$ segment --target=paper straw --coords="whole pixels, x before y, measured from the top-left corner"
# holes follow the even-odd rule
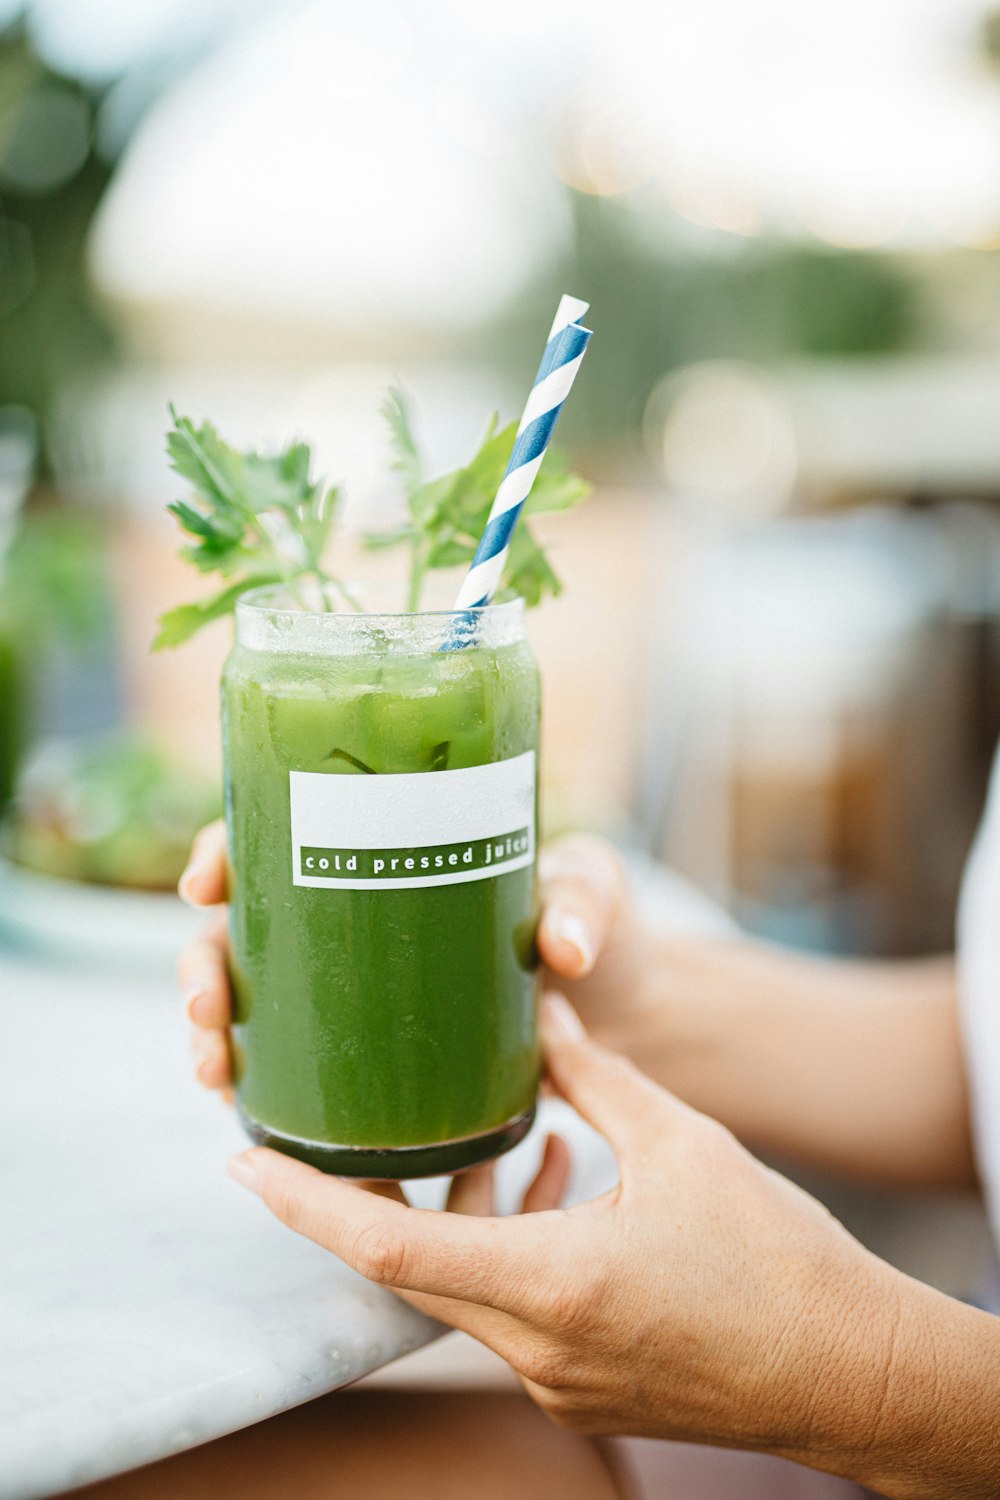
[[[563,293],[550,330],[546,346],[533,384],[537,385],[550,371],[559,338],[565,328],[573,324],[580,323],[589,309],[590,303]]]
[[[592,333],[574,321],[559,327],[560,314],[586,304],[564,296],[554,326],[557,330],[549,341],[521,419],[514,447],[477,551],[453,607],[458,611],[488,604],[501,579],[514,528],[544,458],[554,428],[580,366]]]

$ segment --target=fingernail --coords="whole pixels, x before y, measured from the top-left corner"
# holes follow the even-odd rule
[[[594,959],[594,947],[585,922],[576,912],[558,908],[549,916],[549,931],[555,939],[571,947],[577,955],[582,972],[588,972],[593,965]]]
[[[200,904],[195,897],[191,889],[192,885],[197,879],[201,872],[201,867],[195,862],[191,862],[181,875],[177,888],[179,897],[188,905],[196,906]]]
[[[226,1163],[226,1169],[230,1176],[239,1183],[254,1192],[259,1192],[260,1184],[259,1176],[251,1153],[247,1152],[233,1157]]]
[[[558,994],[549,994],[542,999],[542,1020],[544,1028],[565,1039],[577,1041],[585,1038],[586,1032],[576,1012],[566,999]]]
[[[202,1013],[206,1008],[198,1003],[208,995],[209,983],[205,980],[191,982],[185,989],[182,996],[187,1016],[195,1025],[207,1018]]]

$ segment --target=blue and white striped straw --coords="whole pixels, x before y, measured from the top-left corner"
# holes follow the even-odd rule
[[[458,611],[488,604],[500,582],[514,529],[544,458],[554,428],[584,356],[592,333],[576,321],[586,312],[589,304],[568,296],[563,296],[530,394],[519,425],[514,447],[472,564],[453,607]]]
[[[563,294],[550,330],[547,343],[533,383],[535,387],[552,369],[555,352],[560,336],[568,326],[580,323],[589,309],[590,304],[567,294]]]

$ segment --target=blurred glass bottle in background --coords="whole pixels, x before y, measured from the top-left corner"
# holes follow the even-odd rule
[[[26,737],[25,685],[23,659],[27,644],[24,630],[17,620],[16,593],[10,582],[12,543],[18,528],[22,504],[33,475],[36,446],[35,426],[30,414],[22,407],[0,408],[0,818],[4,814],[12,796],[19,763]]]
[[[24,739],[23,688],[18,647],[13,622],[6,617],[0,582],[0,818],[4,814],[12,797]]]

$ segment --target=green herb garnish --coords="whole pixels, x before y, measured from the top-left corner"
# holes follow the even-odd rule
[[[326,487],[311,477],[312,455],[308,444],[295,442],[273,457],[230,447],[208,421],[198,427],[170,407],[173,425],[166,438],[171,467],[192,486],[193,497],[167,507],[191,539],[180,553],[202,573],[215,573],[228,582],[212,596],[171,610],[162,617],[154,649],[181,644],[209,622],[232,612],[240,597],[253,588],[282,583],[304,608],[360,608],[343,582],[330,572],[325,559],[340,498],[337,486]],[[414,433],[411,412],[402,391],[392,388],[381,409],[389,427],[393,469],[400,481],[409,513],[405,525],[366,537],[368,547],[406,546],[409,551],[408,609],[418,610],[428,571],[470,564],[514,445],[516,423],[499,429],[494,415],[470,464],[438,478],[427,479]],[[513,537],[499,597],[520,594],[531,607],[562,588],[545,552],[532,534],[528,516],[570,508],[588,496],[591,486],[568,470],[560,454],[549,450]]]
[[[193,541],[182,549],[182,555],[203,573],[215,573],[232,581],[211,597],[170,610],[162,618],[154,649],[181,644],[209,622],[231,612],[241,596],[252,588],[281,582],[305,606],[333,608],[338,596],[352,603],[343,584],[322,563],[339,501],[339,490],[311,479],[312,453],[307,444],[293,441],[282,453],[269,457],[252,451],[239,452],[226,443],[208,421],[199,427],[170,408],[173,425],[166,439],[171,467],[192,485],[197,505],[180,500],[167,507]]]
[[[514,445],[517,423],[498,428],[498,415],[492,415],[479,448],[469,464],[438,478],[427,480],[413,433],[413,422],[403,391],[391,388],[382,407],[390,432],[394,470],[401,479],[409,514],[408,524],[389,532],[370,534],[365,540],[371,548],[407,544],[410,551],[408,609],[418,610],[427,571],[471,564]],[[570,509],[588,496],[592,486],[569,470],[560,452],[549,449],[514,532],[499,596],[520,594],[528,606],[536,606],[547,594],[559,595],[562,585],[546,554],[533,535],[528,518],[533,515]]]

